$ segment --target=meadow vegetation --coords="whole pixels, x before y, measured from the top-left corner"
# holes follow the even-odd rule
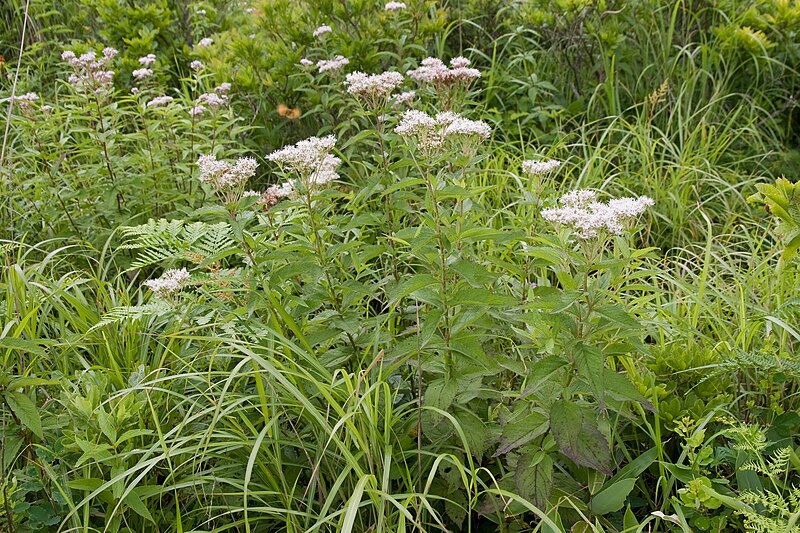
[[[173,0],[8,0],[0,5],[0,97],[5,121],[0,170],[0,532],[26,532],[650,532],[800,532],[800,320],[800,188],[793,183],[799,158],[800,2],[793,0],[255,0],[251,1]]]

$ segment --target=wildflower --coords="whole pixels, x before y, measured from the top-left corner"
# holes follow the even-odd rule
[[[416,95],[415,91],[406,91],[408,92],[403,92],[396,95],[393,99],[393,106],[396,107],[402,105],[411,103],[414,99]]]
[[[203,63],[199,60],[195,60],[190,63],[190,67],[193,71],[198,72],[204,69],[205,67]]]
[[[244,12],[248,14],[252,14],[255,10],[254,8],[250,7],[244,9]]]
[[[291,182],[284,182],[283,184],[270,186],[263,194],[261,198],[256,203],[259,205],[264,205],[268,208],[275,205],[284,198],[292,197],[296,195],[296,191]]]
[[[132,71],[132,75],[135,80],[140,81],[147,79],[153,75],[153,71],[148,68],[143,68]]]
[[[334,135],[330,135],[322,138],[315,137],[315,136],[275,151],[268,155],[267,159],[277,163],[283,167],[285,171],[293,172],[297,172],[302,175],[309,175],[317,170],[336,143],[336,139]]]
[[[321,60],[317,62],[317,66],[320,72],[337,71],[349,63],[349,59],[348,59],[341,55],[337,55],[334,59],[330,60]]]
[[[556,160],[528,160],[523,162],[522,165],[523,172],[531,176],[535,176],[545,174],[559,167],[563,162]]]
[[[162,107],[167,105],[173,101],[173,97],[169,96],[160,96],[154,98],[148,102],[147,101],[146,107]]]
[[[407,72],[408,76],[419,83],[432,85],[435,91],[441,94],[444,104],[449,106],[456,94],[463,89],[467,88],[473,81],[481,76],[480,71],[469,67],[470,61],[463,57],[457,57],[451,60],[449,69],[439,58],[428,57],[422,61],[420,67]]]
[[[341,160],[330,153],[336,142],[335,136],[330,135],[323,138],[313,137],[283,148],[268,155],[267,159],[279,164],[285,172],[295,172],[299,174],[301,181],[309,192],[339,178],[337,168],[341,164]]]
[[[385,102],[393,90],[403,83],[404,79],[402,74],[395,72],[385,72],[381,74],[369,75],[359,71],[348,74],[346,77],[345,83],[348,93],[368,102],[374,107],[378,107]]]
[[[132,87],[131,90],[131,94],[134,95],[138,95],[140,91],[138,87]]]
[[[606,203],[597,201],[595,192],[586,190],[577,190],[564,195],[559,201],[560,207],[556,207],[542,210],[541,214],[544,219],[554,224],[568,226],[582,239],[589,239],[597,237],[603,233],[621,234],[625,226],[638,216],[648,207],[654,205],[654,201],[648,197],[626,198],[614,199]]]
[[[206,110],[205,106],[199,105],[198,105],[193,107],[189,109],[189,115],[192,117],[199,117],[203,115]]]
[[[392,1],[385,4],[385,10],[388,11],[392,11],[403,10],[407,8],[406,4],[402,2],[401,2]]]
[[[137,60],[143,67],[148,68],[154,65],[156,58],[155,54],[150,53],[146,56],[141,57]]]
[[[42,112],[49,115],[53,110],[53,107],[50,105],[42,105],[40,109]]]
[[[218,94],[215,91],[210,93],[204,93],[198,97],[198,101],[204,103],[210,108],[215,111],[220,107],[227,103],[227,96]]]
[[[208,37],[201,39],[197,44],[197,46],[202,48],[207,47],[213,44],[213,39],[212,39]]]
[[[215,88],[214,87],[214,92],[219,95],[225,95],[229,92],[231,88],[231,84],[228,82],[224,82]]]
[[[15,95],[11,100],[23,111],[28,111],[31,109],[33,102],[39,100],[38,94],[34,92],[30,92],[20,95]]]
[[[413,139],[419,148],[428,155],[441,148],[446,141],[479,142],[488,138],[492,132],[490,126],[484,122],[469,120],[456,113],[447,111],[439,113],[434,118],[421,111],[415,110],[407,110],[403,115],[395,131],[407,140]],[[468,152],[467,148],[474,148],[474,146],[461,145],[463,151]]]
[[[197,164],[200,170],[200,181],[210,185],[221,198],[229,202],[238,200],[248,179],[255,175],[258,164],[252,157],[239,158],[233,166],[227,162],[218,160],[212,155],[204,155],[199,157]]]
[[[95,52],[91,51],[78,56],[71,50],[64,51],[61,56],[73,69],[73,74],[69,76],[69,84],[81,90],[86,90],[99,93],[109,89],[112,85],[115,72],[107,67],[118,53],[115,49],[106,47],[102,52],[103,58],[98,58]]]
[[[163,298],[168,297],[175,293],[180,291],[190,279],[190,275],[185,267],[181,269],[170,269],[163,273],[161,277],[143,282],[150,289],[158,296]]]
[[[207,13],[205,9],[200,9],[196,11],[197,16],[198,15],[206,15]]]
[[[461,117],[457,117],[448,124],[444,131],[444,136],[447,137],[460,135],[463,136],[475,136],[481,139],[487,139],[491,134],[491,129],[489,125],[482,121],[475,121]]]
[[[244,198],[249,197],[260,197],[261,195],[262,194],[252,190],[247,190],[242,193],[242,197]]]
[[[328,33],[332,32],[332,30],[331,26],[327,25],[322,25],[318,27],[313,31],[313,37],[317,38],[322,36]]]
[[[302,58],[299,63],[303,66],[312,66],[314,63],[310,60],[306,58]]]

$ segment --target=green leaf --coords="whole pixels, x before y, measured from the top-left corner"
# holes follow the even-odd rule
[[[603,515],[620,510],[623,506],[628,496],[635,485],[636,478],[628,478],[617,482],[603,489],[594,496],[590,503],[590,510],[596,515]]]
[[[608,443],[605,437],[591,420],[584,420],[588,416],[585,410],[576,404],[568,400],[561,399],[555,402],[551,408],[550,417],[551,432],[562,453],[577,465],[592,468],[610,476],[611,472],[611,460]]]
[[[453,306],[460,305],[495,306],[499,306],[519,304],[519,300],[511,296],[496,293],[492,291],[483,288],[463,287],[457,291],[449,303]]]
[[[532,370],[529,374],[526,381],[526,387],[517,399],[523,398],[534,392],[546,381],[552,376],[567,365],[567,361],[558,356],[552,355],[539,360],[533,363]]]
[[[426,406],[434,407],[446,411],[452,403],[457,393],[457,385],[455,381],[442,378],[430,382],[424,394],[424,402]]]
[[[494,455],[496,457],[507,453],[521,446],[542,435],[548,430],[550,423],[548,417],[541,413],[535,411],[526,413],[522,409],[522,416],[515,413],[512,419],[503,427],[503,431],[500,440],[500,445]]]
[[[605,393],[604,377],[605,371],[605,356],[601,350],[592,346],[588,346],[583,343],[579,343],[576,347],[575,354],[575,360],[578,374],[590,387],[593,395],[597,401],[601,410],[604,409],[605,403],[604,397]]]
[[[605,392],[611,397],[620,401],[631,401],[640,403],[646,409],[652,412],[656,412],[653,404],[643,396],[626,375],[605,368],[604,377]]]
[[[26,395],[22,393],[13,391],[5,391],[4,396],[5,400],[11,410],[21,423],[41,439],[43,439],[43,433],[40,415],[36,406],[32,400]]]
[[[547,507],[548,500],[553,486],[553,462],[550,456],[540,451],[532,454],[524,454],[518,458],[514,479],[517,493],[530,501],[536,506],[543,509]]]
[[[388,295],[391,307],[395,305],[402,299],[421,289],[438,283],[438,280],[433,276],[429,274],[417,274],[402,282],[389,291]]]
[[[149,521],[155,523],[151,515],[141,498],[136,489],[134,489],[123,498],[123,503],[126,505],[132,510]]]

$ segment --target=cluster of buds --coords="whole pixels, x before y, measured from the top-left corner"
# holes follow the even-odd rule
[[[35,102],[39,100],[38,94],[34,92],[30,92],[23,94],[14,96],[11,101],[17,106],[25,117],[29,119],[33,118],[33,113],[32,115],[34,101]]]
[[[391,1],[385,4],[385,11],[396,11],[405,10],[408,6],[403,2]]]
[[[200,181],[211,186],[223,202],[230,203],[237,201],[241,198],[244,191],[244,187],[248,180],[255,175],[258,164],[253,158],[247,157],[239,158],[234,165],[227,162],[218,160],[212,155],[204,155],[199,157],[197,164],[200,170]]]
[[[403,75],[397,72],[385,72],[380,74],[370,75],[357,71],[347,75],[345,82],[348,93],[353,95],[373,109],[379,109],[385,106],[392,92],[403,83],[404,79]]]
[[[577,190],[564,195],[558,202],[560,206],[542,210],[541,214],[544,219],[554,224],[570,227],[579,238],[586,240],[600,237],[610,234],[619,235],[628,226],[647,208],[654,205],[654,201],[646,196],[613,199],[606,203],[598,201],[594,191],[586,190]]]
[[[102,53],[102,57],[98,57],[94,50],[78,56],[71,50],[64,51],[61,56],[73,69],[74,73],[69,78],[69,84],[80,89],[98,94],[108,90],[113,86],[114,71],[109,69],[109,65],[118,52],[112,48],[105,48]]]
[[[149,108],[154,107],[162,107],[166,106],[171,103],[174,99],[170,96],[159,96],[154,98],[147,102],[146,106]]]
[[[446,148],[447,143],[459,143],[460,147],[464,153],[468,154],[481,142],[489,138],[491,134],[491,128],[486,122],[467,119],[456,113],[450,112],[442,112],[433,117],[424,112],[416,110],[407,110],[394,130],[407,141],[412,141],[422,152],[425,156],[430,157],[438,154]]]
[[[331,135],[323,138],[313,137],[283,148],[268,155],[267,159],[280,165],[284,172],[292,172],[298,174],[300,182],[308,193],[318,189],[339,178],[337,170],[342,161],[331,154],[336,142],[335,136]],[[292,183],[282,185],[277,189],[273,190],[273,193],[295,189]]]

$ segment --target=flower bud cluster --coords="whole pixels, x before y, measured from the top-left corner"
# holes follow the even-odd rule
[[[437,89],[450,86],[457,85],[467,86],[473,81],[481,76],[481,72],[474,68],[469,68],[470,61],[463,57],[458,57],[451,60],[449,69],[439,58],[428,57],[422,61],[421,66],[416,69],[411,70],[407,73],[409,77],[421,83],[433,84]]]
[[[403,2],[391,1],[385,4],[385,10],[388,11],[392,11],[405,10],[408,6]]]
[[[69,83],[73,86],[83,90],[100,93],[111,88],[113,84],[114,71],[108,68],[111,62],[117,54],[117,50],[106,47],[102,53],[102,57],[98,57],[94,50],[78,56],[71,50],[64,51],[61,56],[73,69],[74,73],[69,78]]]
[[[654,201],[646,196],[613,199],[606,203],[598,201],[594,191],[584,190],[577,190],[564,195],[559,201],[559,207],[551,208],[542,210],[541,214],[544,219],[554,224],[568,226],[582,239],[591,239],[606,234],[621,234],[625,227],[629,224],[648,207],[654,205]]]
[[[146,107],[163,107],[167,105],[173,101],[173,97],[169,96],[160,96],[154,98],[147,102]]]

